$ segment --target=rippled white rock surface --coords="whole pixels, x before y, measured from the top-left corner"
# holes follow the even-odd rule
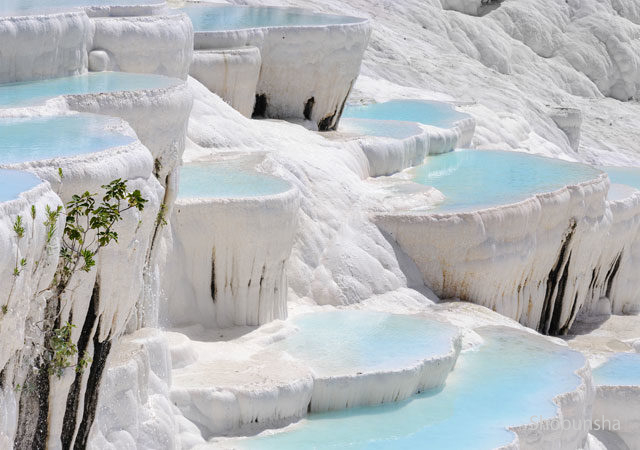
[[[323,25],[304,37],[274,32],[271,41],[256,34],[263,60],[268,49],[283,49],[282,37],[295,45],[275,54],[274,77],[297,87],[296,96],[284,92],[296,109],[285,113],[303,118],[307,106],[319,128],[331,128],[349,88],[356,102],[414,99],[455,101],[478,122],[472,146],[524,151],[609,166],[637,165],[639,136],[638,91],[638,7],[630,0],[569,2],[508,0],[479,11],[476,1],[407,0],[403,2],[282,0],[275,3],[308,7],[330,13],[369,18],[369,24]],[[276,230],[290,236],[291,254],[287,263],[286,310],[311,312],[319,305],[351,305],[417,312],[436,310],[463,328],[466,349],[482,342],[468,323],[500,322],[516,328],[516,324],[483,308],[434,306],[415,261],[371,223],[370,212],[383,213],[397,209],[372,181],[362,181],[374,174],[388,175],[420,158],[411,142],[395,152],[384,142],[378,167],[371,164],[360,143],[323,138],[296,125],[272,121],[249,121],[229,108],[200,84],[190,79],[187,85],[150,92],[99,94],[54,100],[16,113],[25,117],[68,112],[69,108],[123,117],[140,140],[116,153],[105,151],[90,159],[75,156],[63,167],[70,176],[61,191],[55,173],[57,164],[23,164],[45,175],[64,200],[79,189],[95,189],[115,176],[128,178],[152,200],[143,217],[128,217],[122,224],[121,247],[101,258],[96,276],[90,274],[74,297],[74,318],[82,322],[99,275],[99,332],[94,317],[87,320],[87,336],[100,348],[117,343],[120,333],[137,328],[148,311],[157,310],[163,262],[172,260],[171,228],[155,224],[164,203],[169,220],[178,185],[177,172],[186,145],[186,162],[206,162],[221,150],[266,153],[260,170],[285,180],[299,192],[297,227]],[[542,304],[544,331],[564,331],[579,313],[592,320],[595,314],[636,312],[640,197],[629,190],[608,198],[606,181],[587,186],[572,187],[557,195],[480,219],[478,250],[497,249],[479,264],[486,276],[478,295],[492,298],[491,308],[535,326],[522,317],[538,317],[538,301],[530,312],[526,301],[502,301],[488,280],[502,280],[520,269],[518,257],[535,239],[541,250],[531,261],[536,281],[552,274],[559,280],[548,297],[557,301]],[[109,7],[44,16],[0,19],[0,82],[11,82],[80,75],[89,70],[115,69],[186,77],[193,48],[193,29],[188,17],[145,7],[125,9],[136,17],[112,17],[123,9]],[[36,321],[42,298],[36,294],[50,275],[33,266],[19,295],[10,285],[15,267],[14,252],[35,258],[42,250],[44,231],[39,221],[29,220],[33,203],[38,218],[44,204],[57,205],[62,199],[44,184],[34,188],[42,199],[27,192],[1,205],[5,213],[0,232],[4,253],[13,256],[3,263],[1,293],[11,299],[0,330],[18,341],[3,340],[2,352],[11,359],[4,365],[0,409],[10,412],[0,419],[0,446],[13,442],[18,398],[15,351],[29,329],[24,319]],[[128,403],[105,396],[108,410],[130,421],[97,419],[103,438],[97,446],[189,447],[204,444],[200,430],[167,404],[171,381],[161,373],[168,359],[166,351],[144,350],[124,362]],[[261,328],[255,341],[220,347],[244,367],[254,358],[253,375],[280,375],[278,361],[261,351],[277,331]],[[180,371],[210,350],[217,336],[251,331],[238,328],[201,332],[199,345],[180,342],[171,352]],[[279,417],[289,420],[304,414],[312,394],[311,375],[301,368],[296,389],[283,390],[286,406]],[[56,383],[51,395],[50,447],[59,446],[71,374],[62,382]],[[562,400],[579,415],[591,407],[588,376],[581,371],[584,386]],[[627,414],[634,405],[630,391],[616,391],[609,411]],[[250,400],[228,425],[267,417]],[[549,439],[565,448],[586,447],[594,438],[580,433],[573,440],[555,435]],[[11,222],[22,214],[35,245],[16,239]],[[227,392],[238,392],[232,374],[210,360],[200,380],[215,370],[228,380]],[[181,409],[195,411],[196,399],[208,398],[194,382],[196,394],[182,396]],[[352,86],[365,45],[348,46],[350,42],[365,43],[371,26],[372,38],[362,66],[364,75]],[[208,418],[221,425],[225,416],[205,401],[200,403]],[[578,217],[571,245],[559,246],[568,236],[567,216]],[[434,201],[426,190],[413,196],[410,203]],[[339,66],[324,63],[323,55],[337,50]],[[226,31],[229,39],[244,39],[252,33]],[[544,238],[527,227],[550,225]],[[476,6],[475,11],[457,12],[454,3]],[[236,244],[262,242],[267,231]],[[448,233],[441,241],[458,243],[461,234]],[[460,137],[441,135],[442,148]],[[511,239],[520,243],[513,247],[494,245]],[[188,124],[192,92],[197,98]],[[524,240],[517,240],[521,229],[531,231]],[[150,338],[143,346],[162,348]],[[482,235],[495,224],[498,234]],[[561,117],[557,111],[580,111],[574,114]],[[238,236],[242,227],[236,226],[228,235]],[[339,81],[317,73],[339,74]],[[575,298],[585,296],[581,312]],[[93,380],[105,361],[99,358]],[[528,446],[524,438],[512,445]],[[89,410],[96,399],[89,394]]]

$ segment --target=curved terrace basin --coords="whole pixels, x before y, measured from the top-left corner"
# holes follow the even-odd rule
[[[233,442],[237,447],[263,449],[292,449],[309,447],[320,448],[409,448],[490,449],[513,442],[514,434],[506,430],[508,426],[530,423],[531,416],[553,417],[556,413],[556,407],[552,400],[557,395],[574,390],[580,385],[580,378],[574,372],[585,364],[584,358],[578,353],[550,343],[543,339],[524,332],[505,328],[492,328],[479,331],[486,342],[476,351],[469,351],[461,355],[454,371],[450,374],[445,387],[440,391],[428,391],[404,402],[314,415],[285,432]]]
[[[27,106],[38,104],[55,97],[63,95],[89,94],[166,88],[184,82],[179,79],[150,74],[139,74],[119,72],[98,72],[81,75],[37,81],[4,84],[0,84],[0,108]]]
[[[10,201],[18,197],[23,192],[25,192],[33,188],[43,182],[38,177],[30,173],[21,171],[2,169],[4,170],[0,170],[0,202]]]
[[[114,126],[121,122],[105,116],[82,114],[78,115],[40,117],[30,118],[0,118],[0,164],[10,164],[72,156],[95,152],[128,144],[134,141],[133,137],[127,136],[113,130]]]
[[[387,137],[397,139],[404,139],[424,133],[423,129],[416,123],[387,120],[362,119],[356,118],[343,118],[340,123],[340,131],[344,133],[369,136],[382,137]]]
[[[245,160],[236,158],[217,162],[195,163],[183,166],[180,170],[179,198],[237,198],[273,195],[287,191],[290,187],[289,183],[279,178],[255,171],[254,165]]]
[[[640,386],[640,353],[619,353],[608,359],[605,363],[593,370],[593,377],[596,384],[603,385],[618,385],[622,386],[631,385]]]
[[[296,358],[306,361],[317,376],[333,376],[341,374],[355,374],[410,367],[425,359],[436,356],[446,354],[450,351],[452,339],[457,335],[457,329],[451,325],[433,320],[408,316],[366,311],[347,311],[343,310],[305,314],[295,317],[292,322],[300,329],[276,345]]]
[[[347,118],[369,119],[382,120],[392,120],[410,122],[417,122],[425,125],[429,125],[444,128],[451,128],[458,121],[470,118],[468,114],[462,113],[458,111],[449,103],[421,100],[394,100],[386,102],[363,105],[347,105],[344,110],[342,117]]]
[[[162,4],[164,0],[57,0],[54,2],[49,2],[42,0],[3,0],[0,4],[0,16],[9,16],[26,15],[64,11],[89,7],[98,7],[121,6],[127,7],[138,6],[146,6]]]
[[[608,194],[608,200],[618,200],[627,197],[633,193],[633,190],[640,190],[640,168],[604,166],[599,168],[608,174],[611,182],[611,187]]]
[[[271,27],[315,26],[361,22],[363,19],[345,16],[315,13],[296,8],[260,7],[236,6],[216,6],[200,4],[187,6],[181,9],[191,18],[195,32],[212,31],[225,31],[229,30]]]
[[[433,210],[437,212],[465,211],[518,202],[539,193],[550,192],[569,185],[588,181],[598,176],[600,171],[590,166],[517,152],[484,150],[460,150],[445,154],[427,157],[424,164],[408,171],[414,182],[434,187],[445,195],[445,200]]]

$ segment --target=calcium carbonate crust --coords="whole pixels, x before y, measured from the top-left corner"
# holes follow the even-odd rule
[[[151,73],[186,79],[188,73],[193,51],[193,25],[186,14],[175,13],[159,15],[146,15],[142,17],[100,17],[91,19],[94,29],[91,52],[99,51],[106,53],[106,58],[100,70],[107,70],[140,73]]]
[[[200,50],[194,51],[188,74],[203,84],[212,92],[218,95],[226,102],[246,117],[251,117],[254,109],[256,88],[260,74],[262,62],[260,51],[257,47],[247,46],[237,48],[210,50]]]
[[[363,19],[353,23],[312,26],[306,25],[256,28],[222,31],[196,31],[194,37],[195,50],[206,50],[255,46],[261,51],[262,65],[256,92],[255,114],[273,118],[305,118],[315,123],[320,130],[334,130],[338,124],[345,102],[358,75],[363,54],[368,42],[371,30],[369,20]]]
[[[382,230],[390,234],[416,263],[422,272],[425,283],[441,298],[457,298],[474,302],[493,309],[525,325],[545,333],[564,333],[573,322],[581,308],[594,291],[605,289],[610,277],[605,280],[594,275],[612,270],[611,265],[604,267],[598,264],[611,263],[606,258],[598,263],[602,251],[618,251],[631,242],[617,242],[617,248],[594,248],[594,242],[604,243],[611,229],[611,210],[605,200],[609,181],[604,173],[592,180],[563,188],[553,192],[536,195],[518,203],[470,212],[435,214],[424,213],[406,214],[378,214],[374,219]]]
[[[426,156],[445,153],[458,148],[464,148],[469,146],[473,137],[475,126],[475,120],[471,117],[454,122],[451,128],[442,128],[430,126],[420,125],[422,133],[401,139],[371,136],[367,136],[356,138],[369,162],[369,176],[373,177],[391,175],[410,167],[414,167],[423,163]]]
[[[120,5],[93,5],[82,7],[87,15],[92,18],[97,17],[126,17],[151,16],[159,14],[163,12],[167,9],[167,5],[165,1],[158,1],[157,3],[137,4],[134,0],[128,6],[125,1]]]
[[[609,431],[614,433],[622,439],[629,449],[634,450],[640,449],[640,386],[601,385],[597,385],[595,398],[593,408],[593,418],[599,420],[605,431]]]
[[[276,319],[284,319],[287,315],[287,282],[286,269],[297,229],[297,219],[300,202],[300,193],[294,186],[284,192],[272,195],[240,198],[223,198],[177,199],[171,219],[175,252],[164,279],[164,290],[168,298],[168,318],[174,324],[199,323],[205,326],[224,327],[246,325],[260,325]],[[265,243],[261,247],[254,244],[259,238]]]
[[[20,194],[16,199],[0,203],[0,253],[5,256],[0,263],[0,296],[3,308],[0,318],[0,367],[3,373],[3,383],[0,389],[0,448],[12,448],[18,417],[18,406],[21,393],[13,387],[23,382],[29,367],[24,367],[19,358],[21,352],[28,356],[30,349],[23,349],[28,336],[37,343],[37,331],[34,325],[42,317],[44,309],[44,292],[50,285],[56,268],[63,225],[63,218],[58,219],[52,238],[47,242],[47,231],[44,224],[46,206],[55,209],[62,204],[60,198],[53,192],[47,182],[43,182],[33,188]],[[24,238],[18,238],[13,228],[18,214],[22,219]],[[13,270],[20,267],[20,274],[16,277]],[[32,215],[31,207],[35,208],[35,219]],[[24,257],[25,265],[21,267],[20,261]]]
[[[517,436],[511,444],[500,448],[505,449],[534,450],[543,449],[555,450],[582,449],[586,448],[589,429],[588,425],[592,419],[592,408],[596,392],[592,377],[590,365],[587,361],[584,366],[579,369],[574,373],[580,378],[580,383],[575,390],[556,396],[553,401],[557,407],[556,417],[540,419],[536,417],[534,423],[509,427]]]
[[[104,376],[95,422],[92,428],[88,449],[93,450],[119,450],[126,448],[140,446],[156,449],[185,449],[205,443],[197,427],[185,419],[169,398],[170,394],[172,361],[164,334],[154,329],[142,329],[134,333],[121,337],[115,345]]]
[[[327,376],[313,373],[313,390],[309,407],[310,412],[323,412],[361,406],[371,406],[383,403],[402,401],[417,393],[442,387],[445,383],[448,376],[454,367],[461,349],[462,336],[458,332],[451,340],[447,353],[423,359],[409,366],[388,370],[358,372],[357,374],[339,374]]]
[[[76,75],[85,72],[88,63],[87,46],[93,32],[93,25],[84,12],[72,12],[43,15],[12,17],[0,17],[0,83],[6,83]]]
[[[93,94],[73,95],[64,96],[69,109],[81,112],[86,112],[118,117],[126,121],[135,131],[137,137],[149,150],[153,157],[153,172],[163,186],[172,186],[169,176],[175,177],[175,171],[180,164],[185,145],[188,121],[193,101],[191,91],[185,83],[176,83],[175,85],[165,88]],[[176,196],[174,190],[171,195]]]

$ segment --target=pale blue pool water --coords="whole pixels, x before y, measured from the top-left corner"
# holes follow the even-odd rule
[[[387,102],[364,105],[347,105],[344,110],[342,117],[347,118],[373,119],[380,120],[393,120],[409,122],[416,122],[428,125],[444,128],[452,127],[455,122],[470,117],[469,115],[459,112],[450,104],[442,102],[419,100],[393,100]]]
[[[584,358],[578,353],[550,343],[540,338],[518,330],[500,328],[480,330],[485,343],[476,351],[462,353],[443,390],[423,393],[403,402],[312,415],[288,432],[236,441],[238,447],[252,449],[276,449],[281,450],[311,448],[318,449],[446,449],[450,450],[491,449],[511,442],[515,436],[505,427],[530,423],[532,416],[553,417],[556,413],[556,407],[552,400],[555,396],[575,389],[581,382],[575,371],[585,364]]]
[[[640,386],[640,353],[620,353],[611,357],[602,365],[593,370],[593,375],[595,383],[601,385],[635,385]]]
[[[428,358],[448,354],[451,348],[452,340],[458,332],[456,328],[446,323],[414,317],[367,311],[332,311],[299,315],[292,320],[300,330],[277,343],[276,347],[286,351],[297,359],[305,360],[318,375],[343,375],[409,367],[413,366]]]
[[[351,118],[342,118],[340,124],[340,131],[345,133],[369,136],[386,137],[397,139],[403,139],[420,134],[424,131],[416,123],[387,120],[361,119]]]
[[[99,72],[75,76],[38,81],[4,84],[0,84],[0,107],[5,107],[27,106],[42,103],[47,100],[62,95],[100,93],[164,88],[179,84],[181,80],[164,76],[148,74],[138,74],[118,72]]]
[[[55,12],[62,11],[90,6],[127,6],[152,5],[162,3],[162,0],[56,0],[55,2],[43,0],[0,0],[0,16],[24,15]]]
[[[20,193],[25,192],[33,188],[42,182],[37,176],[27,172],[3,169],[0,169],[0,202],[10,201],[18,197]]]
[[[567,185],[588,181],[595,178],[601,173],[598,169],[582,164],[574,163],[517,152],[482,150],[459,150],[449,153],[427,157],[424,164],[408,171],[414,182],[434,187],[443,193],[446,199],[432,211],[437,212],[465,211],[519,202],[537,193],[551,192]]]
[[[627,197],[632,194],[632,192],[624,189],[621,185],[628,186],[635,189],[640,189],[640,168],[604,166],[599,168],[606,172],[610,178],[611,186],[608,197],[609,200],[618,200]]]
[[[213,163],[190,164],[182,167],[180,173],[179,198],[232,198],[251,197],[278,194],[289,189],[290,185],[282,179],[255,171],[251,165],[236,161],[225,161]]]
[[[345,16],[315,13],[294,8],[280,8],[233,6],[190,5],[181,9],[190,17],[196,32],[215,31],[268,27],[291,26],[306,26],[340,24],[360,22],[364,19]]]
[[[131,143],[135,139],[107,129],[120,122],[111,118],[95,115],[82,114],[78,115],[45,117],[41,118],[0,118],[0,164],[9,164],[71,156],[95,152]]]
[[[640,168],[626,167],[622,167],[604,166],[600,168],[607,173],[610,179],[611,183],[621,184],[630,186],[636,189],[640,189]]]

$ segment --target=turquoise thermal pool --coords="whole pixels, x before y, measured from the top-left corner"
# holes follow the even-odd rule
[[[38,177],[30,173],[21,171],[2,169],[0,169],[0,202],[10,201],[18,197],[20,193],[25,192],[33,188],[42,182]]]
[[[134,138],[112,130],[120,121],[104,116],[81,114],[80,115],[58,116],[27,118],[0,118],[0,164],[12,164],[30,161],[45,160],[61,157],[67,157],[99,151],[128,144],[134,141]]]
[[[606,172],[610,179],[611,185],[608,197],[609,200],[619,200],[632,195],[634,190],[640,190],[640,168],[604,166],[599,168]]]
[[[342,310],[299,315],[292,320],[299,330],[276,344],[278,348],[286,351],[294,357],[306,361],[317,375],[324,376],[363,373],[412,367],[429,358],[448,354],[452,347],[452,341],[458,333],[457,328],[438,321],[408,316],[366,311],[346,311]]]
[[[180,9],[190,17],[196,32],[219,31],[268,27],[301,26],[314,26],[353,23],[362,21],[363,19],[345,16],[315,13],[295,8],[261,7],[233,6],[217,6],[191,5]]]
[[[450,104],[442,102],[419,100],[394,100],[382,103],[374,103],[366,105],[347,105],[344,110],[342,117],[347,118],[384,120],[392,120],[408,122],[417,122],[425,125],[429,125],[444,128],[451,128],[455,122],[471,117],[469,115],[459,112]]]
[[[574,373],[586,363],[581,354],[551,343],[545,339],[525,332],[506,328],[484,328],[479,331],[485,342],[480,348],[461,354],[455,369],[449,376],[443,390],[426,392],[399,403],[390,403],[374,407],[365,407],[312,415],[284,432],[235,441],[237,447],[253,449],[276,449],[280,450],[306,448],[327,449],[331,448],[376,449],[418,448],[449,449],[490,449],[513,442],[514,436],[506,427],[521,424],[555,416],[557,408],[552,400],[556,395],[575,390],[582,380]]]
[[[125,73],[121,72],[98,72],[75,76],[37,81],[4,84],[0,84],[0,107],[9,107],[28,106],[42,103],[47,100],[62,95],[87,94],[164,88],[180,84],[182,80],[158,75]]]
[[[42,0],[2,0],[0,3],[0,16],[26,15],[31,14],[46,13],[50,13],[58,11],[65,11],[87,7],[96,6],[140,6],[162,4],[164,0],[56,0],[55,3]]]
[[[241,160],[234,159],[211,163],[194,163],[183,166],[180,170],[179,198],[232,198],[253,197],[278,194],[287,191],[290,187],[289,183],[277,177],[255,171],[254,165]]]
[[[387,137],[397,139],[404,139],[424,133],[422,129],[417,123],[388,120],[358,119],[353,118],[342,118],[339,127],[341,132],[350,134],[381,137]]]
[[[480,150],[460,150],[449,153],[427,157],[424,164],[408,171],[414,182],[436,188],[444,194],[445,200],[430,211],[437,212],[466,211],[513,203],[524,200],[534,194],[554,191],[568,185],[585,182],[596,178],[601,172],[591,166],[517,152]]]
[[[605,363],[593,370],[593,375],[595,383],[601,385],[633,385],[640,386],[640,353],[619,353],[608,359]]]

